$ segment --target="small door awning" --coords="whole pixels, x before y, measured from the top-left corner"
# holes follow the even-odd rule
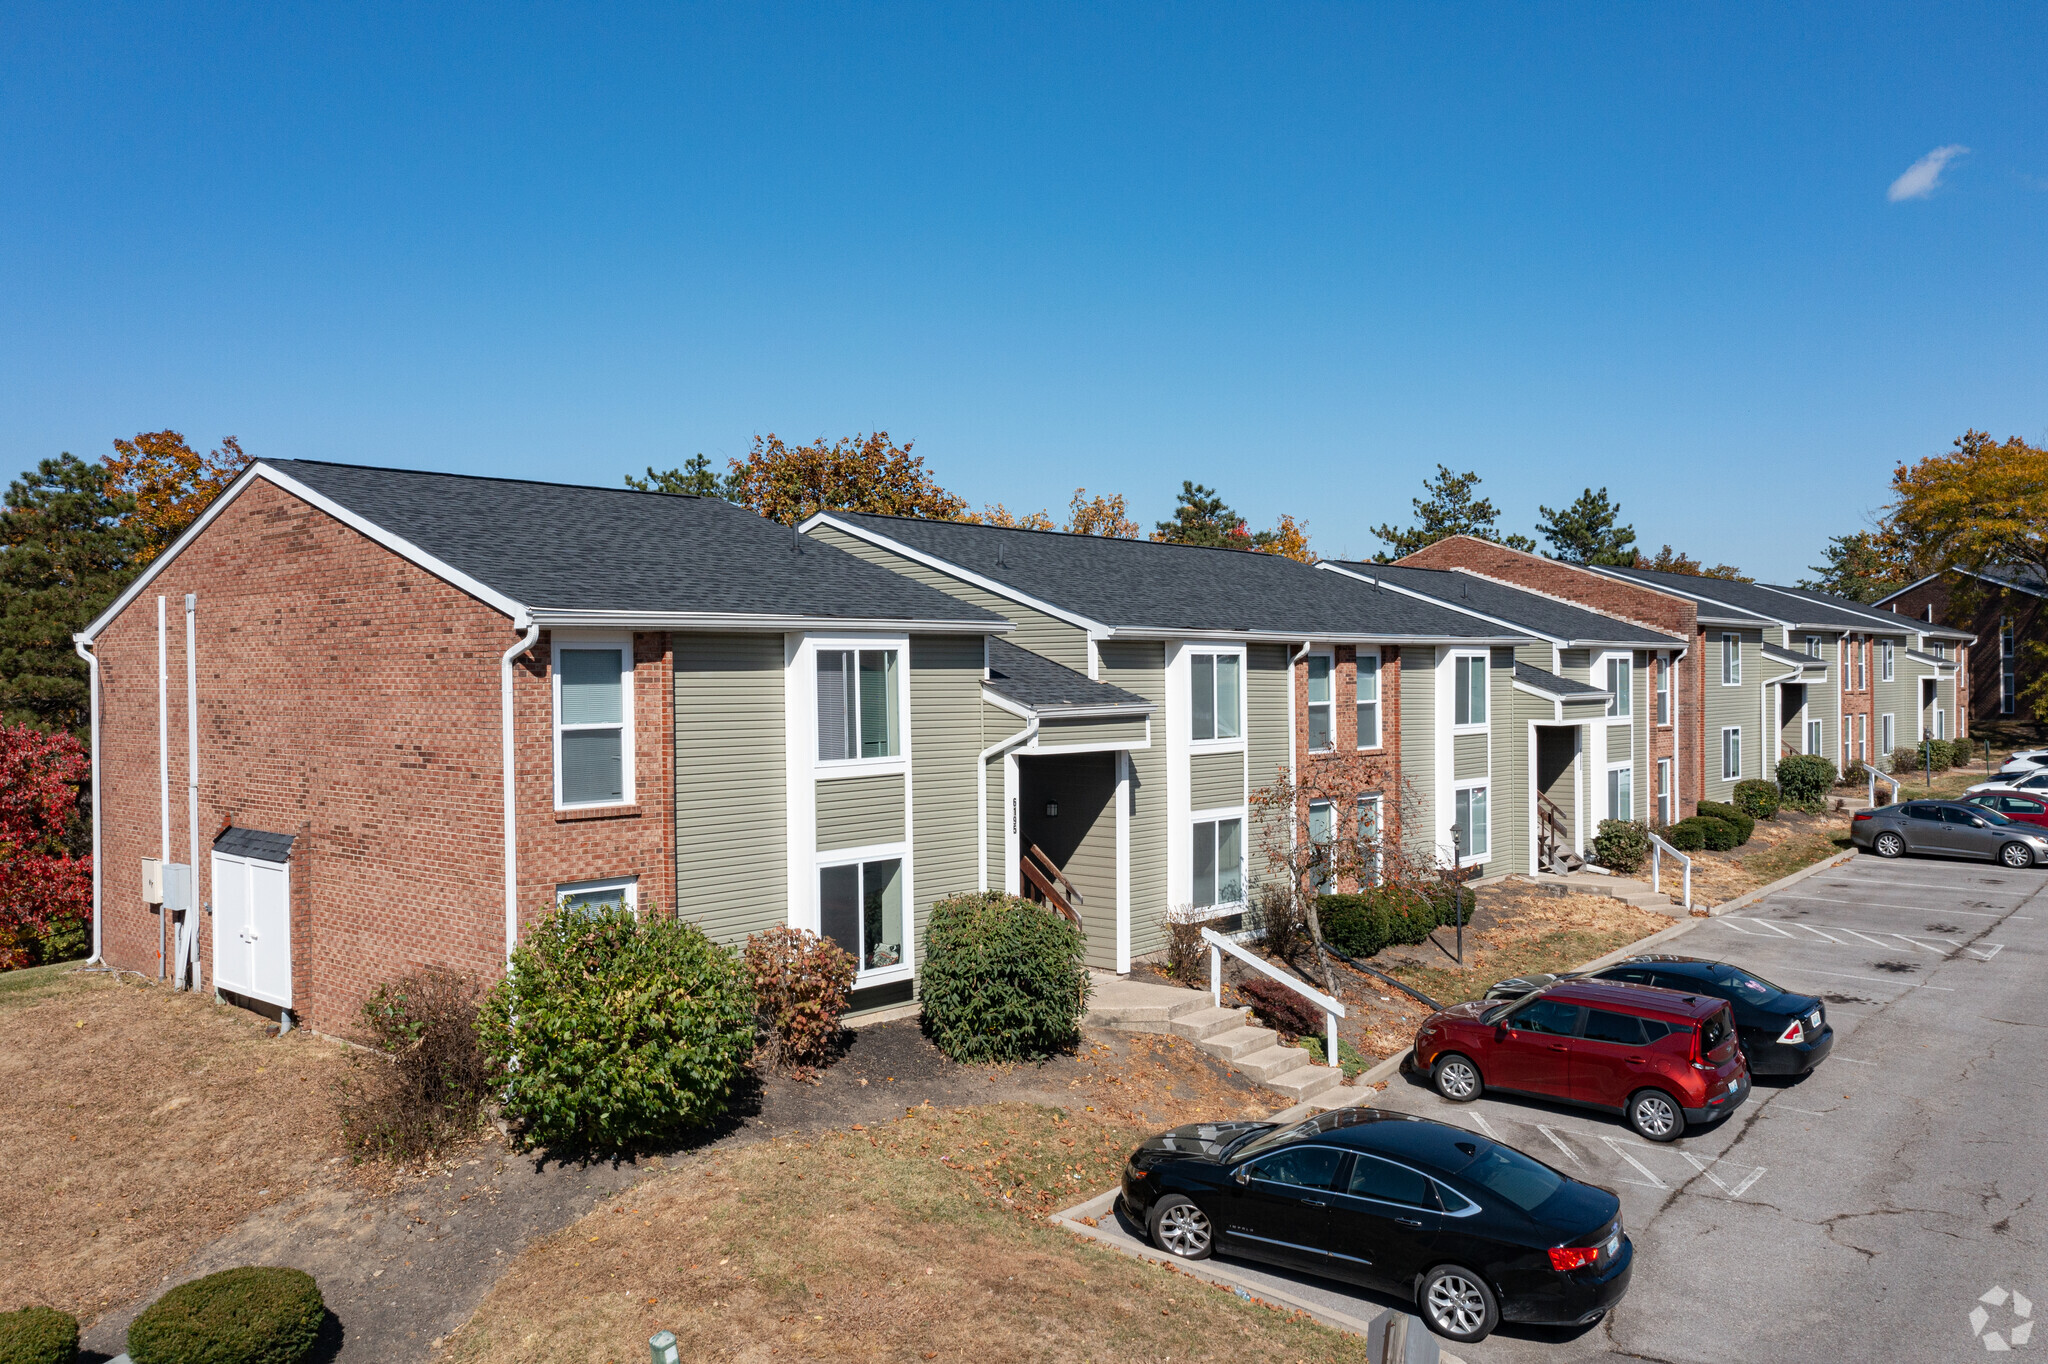
[[[230,825],[214,838],[213,849],[216,853],[281,864],[289,861],[295,836]]]

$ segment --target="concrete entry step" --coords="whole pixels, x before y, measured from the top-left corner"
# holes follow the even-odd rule
[[[1533,884],[1551,894],[1562,895],[1575,893],[1598,895],[1618,899],[1635,907],[1677,918],[1687,917],[1687,910],[1673,894],[1656,892],[1645,882],[1627,877],[1582,872],[1564,876],[1540,873],[1529,878]],[[1667,886],[1683,885],[1676,872],[1664,878]]]
[[[1316,1063],[1310,1054],[1297,1047],[1280,1045],[1278,1033],[1253,1023],[1247,1009],[1215,1007],[1207,991],[1136,981],[1098,971],[1092,972],[1093,990],[1086,1025],[1114,1031],[1147,1032],[1180,1036],[1264,1086],[1298,1102],[1342,1085],[1340,1070]]]
[[[1090,971],[1092,991],[1085,1025],[1118,1031],[1172,1033],[1175,1019],[1212,1007],[1207,992],[1136,981],[1104,971]]]

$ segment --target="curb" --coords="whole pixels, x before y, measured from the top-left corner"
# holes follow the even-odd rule
[[[1709,915],[1716,917],[1748,905],[1806,879],[1854,860],[1859,855],[1852,850],[1819,861],[1765,886],[1752,890],[1708,911]]]

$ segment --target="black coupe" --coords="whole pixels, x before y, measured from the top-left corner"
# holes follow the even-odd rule
[[[1472,1132],[1423,1118],[1369,1108],[1346,1108],[1288,1126],[1244,1122],[1185,1125],[1147,1140],[1131,1156],[1124,1175],[1120,1210],[1168,1254],[1195,1261],[1218,1251],[1380,1287],[1412,1298],[1435,1331],[1460,1342],[1480,1341],[1503,1320],[1571,1325],[1596,1320],[1621,1299],[1630,1279],[1633,1246],[1622,1230],[1618,1197]]]

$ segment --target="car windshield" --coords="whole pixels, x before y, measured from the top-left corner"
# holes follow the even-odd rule
[[[1484,1011],[1480,1017],[1480,1023],[1490,1025],[1499,1021],[1508,1013],[1541,994],[1541,988],[1500,1003]]]
[[[2005,815],[1991,808],[1972,805],[1971,812],[1991,825],[1998,826],[2008,825],[2013,822]]]
[[[1534,1215],[1564,1187],[1567,1179],[1554,1170],[1510,1148],[1490,1143],[1472,1162],[1459,1172],[1460,1176],[1485,1188],[1527,1213]]]
[[[1727,965],[1717,965],[1713,970],[1715,981],[1731,989],[1725,997],[1737,999],[1753,1005],[1768,1006],[1786,993],[1782,989],[1746,971]]]
[[[1223,1158],[1250,1157],[1304,1136],[1316,1134],[1319,1130],[1313,1119],[1294,1125],[1256,1129],[1251,1135],[1253,1139],[1247,1142],[1241,1138],[1238,1144],[1228,1147],[1221,1153]]]

